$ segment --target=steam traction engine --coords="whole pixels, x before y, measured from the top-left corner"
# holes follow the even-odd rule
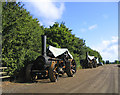
[[[45,77],[50,79],[51,82],[56,82],[58,80],[58,76],[61,74],[62,76],[65,72],[68,76],[69,77],[73,77],[73,76],[76,72],[76,65],[75,61],[72,56],[69,52],[68,49],[64,48],[60,49],[61,48],[56,48],[52,46],[48,46],[50,47],[48,49],[46,53],[46,36],[44,36],[46,35],[42,36],[42,56],[38,56],[38,58],[32,63],[27,65],[26,68],[25,72],[26,76],[26,82],[32,82],[36,80],[37,79]]]
[[[86,52],[86,59],[80,61],[82,67],[85,68],[94,68],[92,67],[96,68],[97,66],[97,60],[96,62],[97,57],[91,56],[88,55],[88,52]]]

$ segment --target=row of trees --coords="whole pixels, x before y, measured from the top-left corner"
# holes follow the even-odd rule
[[[113,61],[115,62],[111,62],[108,60],[105,61],[107,62],[103,61],[104,64],[120,64],[120,61],[118,60]]]
[[[93,50],[85,45],[85,40],[75,37],[75,35],[71,33],[72,30],[65,26],[65,23],[60,23],[54,22],[56,23],[48,28],[41,26],[38,20],[39,19],[34,19],[30,14],[30,13],[25,10],[21,4],[22,3],[10,2],[3,2],[2,5],[2,65],[5,66],[9,67],[7,71],[9,72],[9,75],[17,75],[18,73],[25,65],[26,64],[34,60],[39,56],[41,55],[42,44],[41,41],[41,35],[45,34],[46,36],[47,34],[47,46],[50,45],[60,48],[68,48],[71,54],[72,54],[78,65],[79,68],[80,66],[80,61],[81,59],[85,59],[86,53],[88,51],[91,56],[93,55],[99,58],[100,61],[102,61],[102,58],[99,52]]]

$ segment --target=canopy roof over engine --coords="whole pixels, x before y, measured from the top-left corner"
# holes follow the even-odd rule
[[[48,48],[52,53],[54,56],[55,57],[57,57],[63,54],[67,51],[69,56],[70,56],[71,59],[73,59],[73,57],[70,53],[67,48],[57,48],[50,45]]]
[[[98,57],[96,60],[98,64],[99,62]]]
[[[88,54],[88,58],[91,60],[95,58],[94,56],[89,56]]]

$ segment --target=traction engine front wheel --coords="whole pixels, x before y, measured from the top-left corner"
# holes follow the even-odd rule
[[[57,82],[58,78],[58,68],[56,63],[54,62],[53,61],[49,68],[49,77],[51,82]]]
[[[36,78],[36,76],[33,72],[32,74],[32,70],[33,64],[28,64],[26,68],[26,73],[25,71],[26,77],[26,82],[33,82]]]

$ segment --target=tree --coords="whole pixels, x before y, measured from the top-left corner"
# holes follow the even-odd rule
[[[116,59],[114,63],[116,64],[119,64],[119,61],[117,60]]]
[[[110,63],[109,60],[106,60],[106,64],[109,64]]]
[[[73,56],[78,66],[80,65],[80,61],[81,59],[85,59],[86,53],[88,50],[90,53],[90,55],[93,55],[97,57],[101,60],[102,60],[100,53],[86,46],[85,42],[86,41],[75,36],[75,35],[71,33],[72,30],[65,26],[65,23],[63,22],[60,24],[56,22],[51,26],[49,28],[45,28],[42,26],[40,26],[39,21],[35,18],[32,17],[29,12],[26,11],[21,3],[11,2],[3,2],[2,5],[2,65],[5,66],[9,67],[7,70],[10,76],[11,75],[18,75],[18,72],[27,64],[34,60],[39,56],[41,55],[41,50],[42,46],[41,39],[41,35],[45,34],[46,36],[47,34],[47,46],[50,45],[51,45],[58,48],[68,48],[68,49]]]
[[[75,37],[75,35],[70,32],[73,31],[65,26],[65,23],[61,22],[63,23],[60,24],[56,22],[55,23],[52,27],[51,25],[50,28],[46,28],[45,31],[46,36],[47,34],[47,42],[50,46],[51,45],[55,47],[62,48],[68,48],[68,49],[73,56],[75,60],[79,67],[80,63],[80,59],[82,58],[82,56],[85,52],[85,41],[82,39]]]
[[[41,54],[41,35],[44,34],[44,30],[43,29],[40,25],[38,20],[37,19],[33,19],[29,12],[26,11],[21,4],[22,3],[10,2],[3,2],[2,5],[2,27],[3,25],[2,30],[2,65],[5,66],[9,67],[7,71],[9,71],[9,75],[13,75],[16,73],[17,75],[21,68],[23,68],[25,64],[29,63],[30,61],[35,60],[35,58]]]

